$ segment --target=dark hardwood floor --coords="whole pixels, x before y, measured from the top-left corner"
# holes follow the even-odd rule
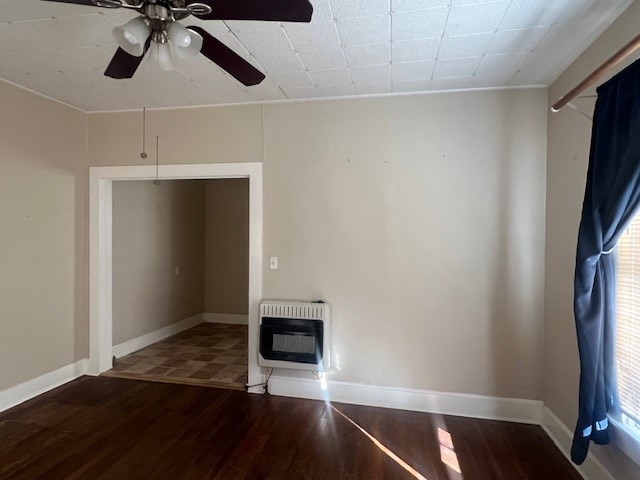
[[[581,478],[538,426],[348,405],[268,396],[251,395],[237,391],[109,378],[84,377],[0,414],[0,479],[119,479],[163,479],[326,480],[424,479],[431,480],[516,479],[567,480]]]

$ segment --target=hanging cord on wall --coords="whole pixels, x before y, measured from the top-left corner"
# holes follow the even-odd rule
[[[265,382],[252,385],[245,385],[245,390],[248,390],[247,391],[251,388],[262,386],[264,387],[264,393],[268,394],[269,393],[268,388],[268,384],[274,370],[275,369],[271,368],[269,373]]]
[[[156,139],[156,177],[153,183],[155,186],[159,186],[161,183],[159,179],[159,137],[157,134]]]
[[[143,130],[142,139],[142,151],[140,155],[142,159],[146,159],[148,156],[146,152],[146,107],[143,107],[143,119],[142,132]]]

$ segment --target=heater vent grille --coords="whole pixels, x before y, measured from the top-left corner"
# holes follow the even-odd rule
[[[284,302],[262,302],[260,309],[260,317],[267,317],[290,318],[317,320],[325,320],[326,314],[325,304],[304,303]]]

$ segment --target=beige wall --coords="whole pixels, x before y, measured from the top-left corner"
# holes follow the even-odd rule
[[[373,384],[538,399],[543,332],[543,286],[546,116],[545,90],[511,90],[265,105],[264,186],[264,296],[279,298],[323,298],[332,303],[334,346],[341,370],[333,375],[335,379]],[[263,153],[262,110],[259,105],[160,112],[161,162],[168,163],[259,161]],[[133,133],[140,129],[138,113],[89,115],[89,160],[91,165],[139,164],[139,142]],[[267,266],[268,256],[280,257],[280,270],[272,271]],[[162,137],[170,134],[173,144],[170,151],[162,149]],[[170,132],[174,124],[181,132]]]
[[[248,315],[249,249],[249,183],[247,179],[206,180],[205,260],[204,309],[205,313],[216,313]]]
[[[579,372],[577,345],[573,315],[573,279],[575,264],[575,252],[587,171],[592,122],[568,108],[556,114],[550,114],[548,128],[547,200],[546,213],[546,269],[545,300],[544,401],[555,414],[573,430],[577,416],[577,403]],[[549,88],[549,99],[550,105],[574,86],[612,54],[637,35],[640,18],[640,3],[636,2]],[[592,450],[605,465],[620,479],[638,478],[638,467],[613,447],[601,448],[593,445]],[[595,101],[591,99],[579,99],[574,103],[586,112],[592,113]],[[587,94],[593,94],[596,88],[592,88]],[[616,70],[629,64],[630,60]]]
[[[0,81],[0,265],[0,391],[70,364],[88,356],[87,255],[87,134],[86,115],[80,112]]]
[[[164,181],[157,187],[150,181],[121,181],[113,183],[113,343],[116,345],[203,312],[205,181],[190,181]],[[175,267],[179,267],[179,275],[175,274]]]

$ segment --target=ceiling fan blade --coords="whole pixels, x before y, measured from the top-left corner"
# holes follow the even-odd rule
[[[145,45],[144,53],[139,57],[131,55],[119,47],[103,75],[116,79],[125,79],[132,78],[143,59],[150,45],[150,41],[147,41]]]
[[[92,6],[96,6],[93,0],[42,0],[45,1],[61,3],[67,3],[83,5]]]
[[[198,16],[198,18],[205,20],[247,20],[270,21],[299,22],[310,22],[314,8],[308,0],[187,0],[187,4],[196,3],[204,3],[208,5],[212,8],[212,13]]]
[[[218,65],[239,81],[246,86],[250,86],[258,84],[264,80],[265,75],[220,41],[212,36],[202,28],[195,26],[187,27],[196,32],[202,36],[203,40],[203,44],[200,52],[209,59]]]

